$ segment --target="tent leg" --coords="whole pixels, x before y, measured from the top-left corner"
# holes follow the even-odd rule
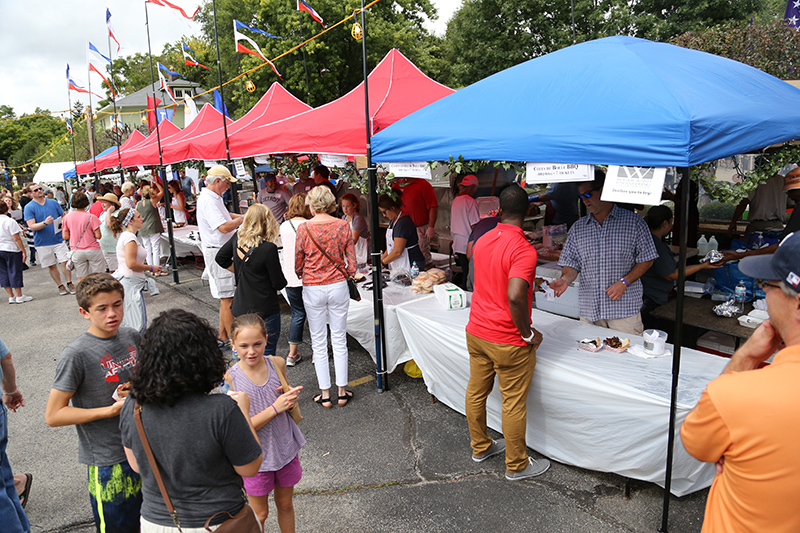
[[[686,264],[686,254],[689,217],[690,187],[690,168],[684,166],[680,171],[685,184],[682,188],[681,203],[682,208],[680,233],[679,237],[680,249],[678,271],[679,271],[677,287],[678,287],[675,324],[674,347],[672,371],[671,397],[669,415],[669,426],[663,502],[661,526],[658,530],[663,533],[668,533],[669,502],[670,496],[674,446],[676,427],[675,421],[676,413],[677,392],[680,369],[681,346],[683,334],[684,291],[686,276],[685,268]]]

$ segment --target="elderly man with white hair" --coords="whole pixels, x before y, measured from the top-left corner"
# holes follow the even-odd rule
[[[219,319],[219,346],[224,349],[230,348],[229,332],[233,317],[231,310],[231,305],[235,291],[234,273],[219,266],[215,260],[218,251],[233,235],[243,221],[243,215],[228,212],[221,197],[230,186],[230,182],[238,181],[224,165],[215,165],[209,169],[205,180],[207,185],[201,192],[197,201],[196,213],[206,268],[209,275],[209,283],[212,296],[220,300]]]

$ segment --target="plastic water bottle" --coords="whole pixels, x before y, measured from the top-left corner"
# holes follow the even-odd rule
[[[734,293],[734,297],[735,301],[740,313],[744,313],[744,306],[746,298],[747,291],[746,286],[742,278],[735,288]]]
[[[697,243],[698,250],[698,254],[701,259],[708,253],[708,242],[703,234]]]
[[[718,249],[718,242],[715,237],[715,236],[712,235],[708,242],[708,251],[714,250],[715,251],[719,250]]]
[[[704,288],[704,292],[705,294],[709,294],[714,290],[716,283],[715,278],[711,277],[705,282]]]
[[[412,278],[416,278],[419,274],[420,270],[416,262],[417,261],[414,261],[411,267],[411,276]]]

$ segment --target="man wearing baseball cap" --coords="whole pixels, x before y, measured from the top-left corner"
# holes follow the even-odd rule
[[[479,212],[476,201],[473,197],[478,187],[478,180],[475,175],[470,174],[463,177],[458,186],[459,194],[453,201],[451,205],[451,221],[452,249],[458,265],[462,271],[459,285],[462,289],[466,289],[470,263],[466,255],[469,236],[473,228],[480,220]]]
[[[243,215],[227,212],[222,196],[232,183],[237,181],[224,165],[215,165],[210,168],[205,179],[206,187],[202,189],[197,201],[196,213],[206,268],[209,274],[209,285],[212,297],[220,299],[219,320],[219,346],[224,349],[230,348],[229,332],[233,317],[230,307],[232,302],[235,290],[234,274],[218,265],[215,259],[218,251],[233,235],[243,221]]]
[[[800,497],[800,463],[797,459],[797,444],[800,440],[800,414],[796,408],[800,403],[800,233],[793,233],[782,240],[774,254],[744,258],[738,266],[743,273],[756,279],[765,292],[769,317],[735,353],[721,376],[709,383],[698,404],[686,418],[681,428],[681,437],[686,450],[698,460],[717,463],[717,473],[708,496],[703,527],[703,533],[741,531],[800,532],[800,513],[796,510]],[[774,353],[772,363],[759,368]]]

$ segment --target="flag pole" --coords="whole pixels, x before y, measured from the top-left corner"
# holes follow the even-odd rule
[[[159,159],[158,173],[161,177],[161,183],[164,190],[164,195],[167,225],[168,237],[170,248],[170,255],[174,284],[180,283],[177,267],[176,251],[174,241],[173,227],[172,223],[173,219],[173,211],[171,207],[171,197],[166,177],[163,171],[163,157],[161,144],[159,124],[155,93],[155,84],[153,66],[150,34],[149,27],[149,18],[147,6],[147,1],[144,2],[146,18],[147,36],[151,78],[151,87],[156,125],[156,134],[158,147]],[[158,260],[160,263],[160,256]]]
[[[244,112],[247,112],[246,93],[244,79],[240,77],[240,82],[242,93],[242,103]],[[236,53],[237,63],[237,75],[241,75],[241,70],[240,57],[238,53]],[[224,115],[224,99],[223,101],[223,117]]]
[[[70,135],[72,148],[73,158],[73,163],[75,171],[76,183],[76,188],[80,186],[80,180],[79,176],[77,172],[77,167],[75,145],[74,141],[75,133],[75,125],[71,125],[71,130]],[[72,110],[70,90],[68,85],[68,116],[67,120],[72,117]]]
[[[88,54],[88,43],[87,46],[87,82],[89,105],[87,116],[87,133],[89,142],[90,154],[92,158],[95,179],[94,181],[95,191],[98,191],[99,187],[99,176],[97,172],[95,155],[96,157],[96,148],[95,144],[93,119],[91,83],[91,73],[88,67],[88,64],[90,60]]]
[[[310,99],[310,89],[308,72],[306,58],[305,47],[302,45],[301,49],[303,57],[303,61],[305,74],[305,78],[307,90],[307,103],[310,107],[311,104]],[[305,41],[303,29],[302,18],[302,13],[298,8],[298,15],[300,31],[301,38],[301,42]]]
[[[377,391],[383,392],[389,389],[386,359],[384,308],[382,289],[381,262],[381,252],[378,245],[378,239],[372,239],[373,310],[374,312]],[[371,142],[371,119],[369,107],[366,43],[367,34],[365,22],[364,7],[364,0],[361,0],[362,52],[366,129],[366,149],[369,196],[370,222],[372,235],[376,235],[379,227],[378,210],[377,183],[376,169],[372,163]]]
[[[117,141],[117,150],[118,159],[120,170],[120,185],[124,184],[125,178],[125,174],[122,165],[120,148],[121,142],[121,136],[118,143]],[[113,105],[114,119],[114,126],[118,128],[118,121],[116,103],[116,95],[112,100]],[[107,38],[109,53],[109,58],[113,57],[112,56],[110,41],[110,35],[108,35]],[[109,66],[110,76],[109,80],[113,80],[113,62],[111,62]]]
[[[214,26],[214,36],[217,55],[217,65],[219,84],[220,97],[222,102],[222,119],[226,153],[226,167],[231,171],[231,163],[229,141],[227,129],[226,112],[226,108],[224,94],[223,81],[221,67],[220,50],[218,38],[217,19],[215,0],[212,0],[212,6]],[[237,183],[234,181],[231,185],[232,208],[235,213],[239,213]]]

